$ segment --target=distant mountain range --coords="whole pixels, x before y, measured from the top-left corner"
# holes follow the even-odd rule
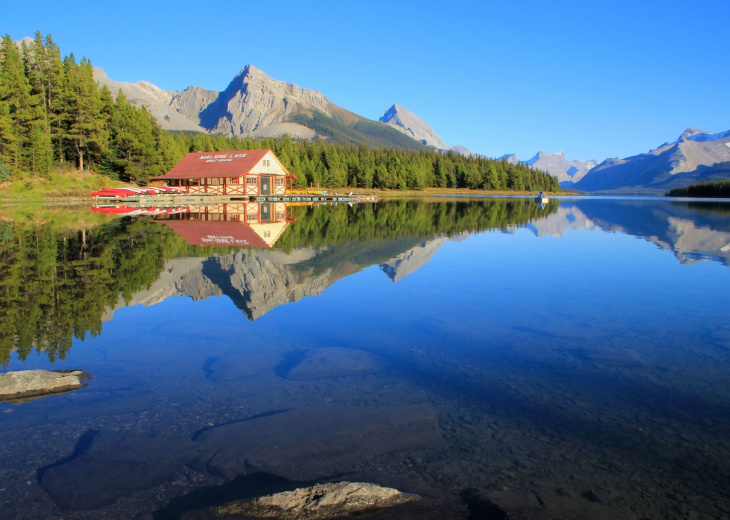
[[[462,146],[448,146],[424,120],[397,104],[392,105],[377,122],[335,105],[319,92],[274,79],[252,65],[246,65],[222,92],[191,86],[182,91],[165,91],[148,82],[127,83],[111,80],[100,68],[95,68],[95,79],[116,94],[122,89],[130,102],[138,106],[145,105],[164,129],[203,132],[228,136],[280,137],[286,134],[296,138],[311,139],[316,138],[331,139],[346,143],[414,150],[432,149],[472,156],[476,154]],[[515,154],[499,157],[511,163],[520,162],[556,176],[563,187],[589,192],[662,194],[672,188],[700,182],[730,178],[730,131],[717,134],[689,128],[675,141],[664,144],[646,153],[622,159],[607,159],[602,162],[568,160],[562,152],[551,154],[540,152],[528,160],[519,161]]]
[[[515,154],[504,155],[499,158],[513,164],[520,162],[540,170],[545,171],[557,177],[563,187],[570,186],[584,177],[590,169],[596,166],[597,162],[593,160],[585,161],[567,160],[563,152],[558,152],[554,154],[548,154],[544,152],[539,152],[527,161],[519,161]]]
[[[110,79],[102,69],[94,68],[95,78],[101,85],[106,85],[115,96],[122,89],[130,102],[138,106],[146,106],[162,127],[169,130],[194,131],[228,136],[281,137],[286,134],[296,138],[311,139],[315,138],[332,139],[351,144],[362,144],[412,150],[419,150],[429,148],[446,151],[450,149],[427,123],[399,105],[394,105],[376,122],[335,105],[319,92],[274,79],[252,65],[246,65],[223,92],[191,86],[182,91],[166,91],[146,81],[134,83],[120,82]],[[456,153],[472,153],[459,146]]]
[[[716,134],[692,128],[688,128],[678,139],[670,143],[666,143],[646,153],[622,159],[607,159],[593,168],[574,185],[576,189],[585,191],[614,193],[627,192],[663,193],[672,188],[700,183],[703,179],[709,181],[730,178],[730,131]]]
[[[712,133],[689,127],[676,141],[664,144],[649,152],[622,159],[615,158],[603,160],[599,165],[596,161],[568,161],[562,152],[551,154],[540,152],[527,161],[518,161],[537,169],[545,171],[557,177],[562,187],[594,193],[662,195],[673,188],[699,183],[703,181],[730,179],[730,132]],[[513,163],[518,162],[517,155],[511,154],[498,158]]]

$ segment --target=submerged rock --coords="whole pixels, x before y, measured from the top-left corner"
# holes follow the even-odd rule
[[[190,441],[178,438],[160,437],[88,430],[78,441],[73,453],[55,463],[38,470],[38,482],[60,508],[67,510],[91,510],[108,505],[123,497],[173,479],[174,475],[196,454],[196,445]]]
[[[287,520],[293,519],[302,520],[320,520],[355,515],[419,500],[417,495],[403,493],[395,489],[368,483],[342,482],[338,483],[319,484],[309,487],[238,502],[214,508],[213,512],[219,515],[230,515]]]
[[[86,386],[91,374],[80,370],[62,370],[52,371],[40,370],[33,370],[17,371],[0,374],[0,401],[11,401],[22,402],[47,396],[51,394],[67,392]]]
[[[200,455],[190,464],[196,469],[231,480],[239,476],[262,472],[278,475],[293,481],[313,481],[325,475],[340,474],[358,464],[384,454],[396,451],[436,445],[442,441],[436,410],[424,405],[403,405],[376,407],[324,407],[278,412],[253,419],[226,424],[201,431],[193,437],[201,448]]]

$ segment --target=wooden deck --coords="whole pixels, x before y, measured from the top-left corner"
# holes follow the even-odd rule
[[[283,195],[265,196],[222,195],[212,194],[173,194],[141,195],[130,197],[116,198],[96,198],[97,203],[104,201],[130,203],[135,203],[143,207],[158,206],[177,206],[193,204],[211,204],[254,201],[261,202],[377,202],[377,194],[366,194],[310,193],[292,193]]]

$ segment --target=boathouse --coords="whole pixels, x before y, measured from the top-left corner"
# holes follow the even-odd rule
[[[292,189],[292,181],[296,177],[289,172],[270,149],[242,150],[211,152],[193,152],[188,154],[166,174],[150,179],[156,183],[163,182],[169,186],[185,188],[186,192],[192,194],[208,194],[251,197],[284,195]]]

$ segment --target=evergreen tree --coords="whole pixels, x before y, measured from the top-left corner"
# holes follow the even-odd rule
[[[33,123],[39,118],[37,97],[31,95],[31,87],[25,72],[25,65],[15,44],[7,34],[3,39],[0,49],[3,59],[0,71],[0,102],[6,105],[10,117],[12,138],[5,140],[9,143],[9,148],[6,153],[11,156],[11,163],[15,169],[20,170],[27,169],[28,163],[25,159],[24,149],[30,141],[31,128]]]
[[[68,151],[75,156],[79,170],[84,170],[86,158],[87,170],[94,162],[98,162],[108,145],[108,135],[102,109],[102,102],[98,87],[93,79],[93,72],[90,62],[85,58],[77,65],[73,53],[64,60],[64,66],[66,81],[63,128],[62,138]]]

